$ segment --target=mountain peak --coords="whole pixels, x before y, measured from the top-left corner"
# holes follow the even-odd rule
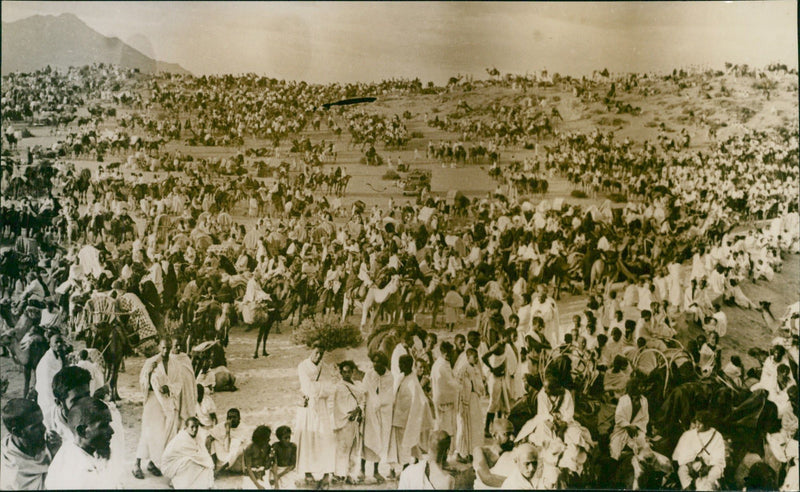
[[[59,15],[36,15],[13,22],[3,23],[2,36],[2,74],[18,71],[27,72],[50,66],[61,68],[98,63],[108,63],[136,69],[146,73],[165,71],[180,73],[190,73],[178,65],[162,62],[149,57],[115,37],[107,37],[88,26],[83,20],[71,13],[64,13]]]

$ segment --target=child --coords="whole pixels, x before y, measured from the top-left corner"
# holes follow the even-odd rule
[[[85,348],[79,352],[77,366],[86,370],[91,374],[90,387],[90,393],[94,394],[96,390],[103,386],[105,382],[104,374],[93,361],[89,360],[88,352]]]
[[[273,444],[274,462],[273,474],[274,480],[274,489],[294,488],[294,482],[293,478],[296,465],[297,451],[297,445],[291,442],[291,429],[287,426],[280,426],[275,433],[279,441]]]
[[[218,424],[215,404],[209,392],[203,384],[197,384],[197,399],[196,416],[201,426],[198,435],[201,442],[205,442],[209,430]]]
[[[268,488],[269,484],[266,479],[266,475],[269,470],[274,475],[273,462],[274,462],[272,449],[269,443],[271,435],[271,430],[268,426],[260,425],[254,431],[252,435],[252,442],[245,450],[243,454],[243,467],[242,488],[251,490]]]
[[[217,423],[216,406],[210,394],[206,393],[206,387],[200,384],[197,384],[197,417],[203,427],[208,428],[215,426]]]

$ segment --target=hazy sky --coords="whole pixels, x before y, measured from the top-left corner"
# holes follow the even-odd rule
[[[615,72],[665,70],[692,65],[722,67],[725,61],[761,66],[777,60],[797,68],[797,4],[796,0],[749,2],[605,2],[595,3],[367,2],[30,2],[2,1],[2,21],[9,22],[36,14],[74,13],[101,34],[118,37],[141,51],[164,61],[178,63],[196,74],[253,72],[280,78],[317,82],[371,80],[410,75],[440,83],[456,73],[485,77],[485,68],[495,66],[502,72],[524,73],[543,69],[564,74],[581,75],[605,67]]]

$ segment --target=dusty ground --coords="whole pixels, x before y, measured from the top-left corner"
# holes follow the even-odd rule
[[[692,139],[691,148],[701,150],[708,144],[707,128],[700,120],[730,123],[719,131],[720,139],[745,127],[765,129],[798,117],[796,81],[782,81],[770,101],[751,90],[752,79],[725,78],[712,80],[705,90],[700,86],[677,90],[674,85],[660,81],[646,83],[660,91],[656,96],[619,95],[617,99],[642,107],[640,116],[610,114],[600,103],[583,103],[571,93],[549,88],[534,91],[547,100],[547,108],[556,107],[564,118],[562,131],[613,130],[619,138],[630,138],[636,141],[655,140],[662,122],[667,135],[675,137],[680,128],[686,127]],[[243,418],[243,428],[248,431],[260,424],[292,426],[299,395],[296,367],[307,355],[307,348],[291,343],[289,327],[284,325],[280,334],[274,333],[270,338],[269,357],[253,360],[252,353],[256,334],[237,327],[233,329],[228,354],[229,367],[237,376],[238,391],[214,394],[219,415],[233,407],[239,408]],[[425,114],[449,114],[462,99],[474,107],[483,102],[497,99],[510,100],[522,97],[522,92],[509,89],[491,88],[472,92],[408,98],[384,97],[371,110],[391,115],[409,110],[413,117],[406,121],[409,132],[420,131],[424,137],[413,139],[404,151],[377,150],[384,156],[399,157],[408,164],[433,170],[432,192],[444,194],[450,189],[458,189],[469,195],[483,195],[497,186],[486,174],[489,163],[451,170],[424,158],[428,141],[459,140],[460,136],[426,127]],[[336,141],[340,164],[353,176],[344,201],[345,206],[360,198],[370,205],[386,205],[390,196],[397,201],[408,200],[391,183],[380,179],[386,169],[359,165],[360,150],[347,148],[349,135]],[[747,367],[755,363],[744,354],[752,346],[767,347],[772,337],[759,313],[726,307],[729,320],[729,333],[721,342],[725,361],[735,353],[741,354]],[[800,299],[800,256],[786,256],[783,272],[772,282],[746,283],[743,288],[750,299],[771,301],[774,314],[779,317],[787,306]],[[139,435],[142,400],[137,381],[143,358],[131,358],[126,361],[126,372],[121,374],[119,390],[123,400],[119,405],[125,426],[128,455],[132,463]],[[333,382],[335,362],[350,358],[363,368],[368,365],[364,346],[354,349],[341,349],[326,355],[323,377]],[[22,375],[9,359],[1,358],[0,372],[11,381],[2,401],[22,395]],[[232,148],[191,148],[171,142],[166,148],[190,153],[196,157],[231,156],[237,151]],[[565,296],[559,303],[561,323],[570,323],[570,318],[584,307],[584,297]],[[570,187],[564,179],[552,178],[547,198],[564,197],[570,202],[586,204],[595,200],[569,198]],[[58,139],[46,128],[30,128],[36,137],[24,139],[19,146],[48,145]],[[143,482],[126,475],[126,488],[168,488],[167,481],[147,474]],[[535,151],[516,149],[502,152],[501,165],[531,155]],[[241,477],[220,476],[216,488],[240,488]],[[315,142],[335,140],[335,136],[324,130],[319,132],[303,132]],[[744,122],[737,117],[743,106],[755,112]],[[474,320],[462,320],[457,331],[463,331],[474,326]],[[291,161],[287,142],[281,145],[281,157]],[[723,83],[730,92],[729,96],[718,95]],[[82,161],[77,166],[97,167],[98,163]],[[440,338],[450,339],[453,335],[439,330]],[[426,329],[430,321],[422,315],[420,322]],[[248,146],[266,146],[261,142],[247,142]],[[420,160],[414,161],[414,149],[419,150]],[[106,161],[125,160],[111,156]],[[384,488],[395,488],[390,481]],[[596,90],[604,94],[608,87]]]

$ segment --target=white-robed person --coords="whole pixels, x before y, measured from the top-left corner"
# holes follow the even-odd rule
[[[190,417],[186,421],[184,428],[169,442],[162,456],[162,472],[169,480],[174,489],[210,489],[214,483],[214,463],[207,449],[198,437],[199,423],[198,418]]]
[[[531,317],[541,317],[545,324],[544,332],[547,339],[551,346],[555,347],[559,345],[564,341],[560,339],[559,316],[559,311],[554,299],[551,297],[547,296],[544,286],[540,285],[539,290],[538,297],[531,302]]]
[[[389,364],[388,357],[382,352],[377,352],[371,356],[373,367],[367,370],[362,385],[366,398],[365,403],[363,441],[363,453],[361,463],[361,475],[365,474],[366,461],[371,461],[374,467],[373,472],[373,477],[379,485],[385,481],[384,477],[378,472],[379,463],[386,462],[387,458],[392,421],[392,408],[394,401],[394,379],[388,368]]]
[[[50,347],[41,359],[36,368],[36,382],[35,387],[37,395],[37,402],[44,416],[44,423],[48,431],[54,430],[54,424],[52,416],[56,408],[56,403],[52,388],[53,377],[64,367],[68,365],[67,361],[68,345],[60,334],[54,334],[49,339]]]
[[[73,405],[68,414],[68,422],[75,439],[63,443],[51,462],[45,482],[45,488],[49,490],[58,489],[112,489],[121,488],[121,478],[110,464],[112,450],[110,442],[114,432],[111,426],[112,417],[108,407],[103,401],[95,398],[83,398]]]
[[[641,394],[639,378],[635,376],[628,380],[626,394],[621,397],[617,404],[615,415],[615,425],[610,437],[609,445],[611,458],[618,461],[623,450],[628,446],[636,454],[641,450],[647,447],[646,434],[649,421],[649,411],[647,398]]]
[[[150,460],[147,468],[154,476],[161,476],[160,463],[165,447],[178,432],[180,423],[180,393],[183,386],[179,371],[173,366],[170,370],[170,359],[171,341],[163,338],[159,343],[159,354],[146,360],[140,373],[139,382],[145,398],[142,414],[140,438],[136,453],[136,463],[132,474],[138,479],[144,479],[141,467],[141,460]]]
[[[322,475],[320,481],[326,481],[329,475],[335,471],[335,456],[336,444],[334,436],[330,413],[328,409],[328,399],[331,395],[331,390],[320,380],[322,369],[321,364],[324,352],[321,346],[317,346],[312,349],[310,357],[301,362],[298,366],[298,375],[303,396],[303,406],[298,408],[295,426],[295,432],[297,448],[297,471],[305,476],[306,483],[310,485],[316,481],[314,475]]]
[[[198,404],[197,391],[197,383],[192,362],[190,358],[182,349],[179,339],[173,338],[170,353],[170,361],[174,363],[177,376],[181,382],[181,389],[179,397],[179,430],[188,418],[197,416],[197,408]]]
[[[578,474],[582,472],[587,452],[594,444],[589,431],[574,419],[574,400],[570,391],[564,388],[554,374],[548,374],[545,378],[543,388],[537,395],[537,415],[525,423],[517,435],[516,441],[527,441],[543,449],[542,461],[544,466],[544,480],[548,487],[555,486],[559,473],[558,468],[567,469]],[[563,434],[557,431],[563,427]]]
[[[408,465],[416,461],[427,447],[427,438],[433,427],[433,418],[428,400],[417,377],[412,371],[414,360],[411,355],[403,355],[399,358],[398,365],[403,375],[395,393],[392,417],[392,423],[387,460],[390,464]]]
[[[245,294],[241,301],[236,301],[236,306],[239,310],[245,323],[252,323],[255,319],[255,315],[258,308],[261,303],[269,302],[270,298],[269,295],[264,291],[258,283],[255,276],[248,279]]]
[[[478,363],[478,354],[475,348],[471,347],[465,350],[466,355],[462,363],[456,363],[455,376],[460,385],[457,410],[457,421],[455,451],[457,459],[462,462],[469,462],[472,450],[484,441],[484,422],[485,418],[481,403],[481,399],[486,395],[482,373]]]
[[[486,428],[487,433],[494,417],[507,416],[513,405],[510,371],[509,366],[514,362],[509,359],[509,353],[510,337],[503,336],[498,342],[491,346],[481,359],[483,363],[489,370],[489,374],[487,378],[489,405],[487,409]]]
[[[333,400],[333,415],[334,433],[336,444],[334,483],[344,481],[349,485],[362,482],[364,477],[360,476],[353,478],[354,473],[361,456],[362,432],[362,427],[364,408],[364,394],[361,388],[354,383],[352,378],[357,366],[352,360],[346,360],[338,364],[341,379],[336,383]]]
[[[710,412],[702,411],[697,413],[692,422],[690,429],[684,432],[680,438],[671,458],[678,463],[678,474],[682,488],[687,490],[693,485],[695,490],[714,490],[719,488],[719,480],[723,475],[726,463],[725,454],[725,442],[723,436],[715,429],[710,426],[711,416]]]
[[[438,357],[431,368],[431,377],[432,397],[435,414],[434,430],[442,430],[452,437],[456,434],[457,420],[457,406],[459,394],[459,384],[454,374],[451,363],[454,357],[453,345],[446,341],[440,344]],[[452,447],[450,454],[454,452],[455,444],[451,438]]]

